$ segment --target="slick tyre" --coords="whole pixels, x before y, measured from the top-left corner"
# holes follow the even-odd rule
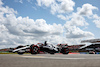
[[[68,54],[69,52],[68,48],[63,48],[61,52],[64,54]]]
[[[56,53],[52,52],[50,52],[51,55],[52,53],[52,55]]]
[[[53,50],[52,49],[49,53],[53,55],[54,53],[55,55],[55,51]]]
[[[25,53],[21,52],[16,52],[20,55],[23,55]]]
[[[35,46],[31,48],[31,54],[38,54],[39,52],[39,48],[36,46]]]

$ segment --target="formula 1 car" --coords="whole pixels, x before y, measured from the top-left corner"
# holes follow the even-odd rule
[[[26,52],[33,54],[40,54],[41,52],[53,54],[58,53],[68,54],[69,52],[68,46],[66,45],[60,46],[47,43],[49,44],[46,44],[39,43],[35,45],[33,44],[30,46],[24,46],[20,48],[13,50],[13,52],[17,52],[18,54],[22,54]]]

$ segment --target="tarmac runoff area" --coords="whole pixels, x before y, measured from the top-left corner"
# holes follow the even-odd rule
[[[38,54],[34,55],[28,54],[21,55],[15,54],[0,54],[0,67],[100,67],[100,55],[98,54],[67,54],[69,55],[57,54],[52,55],[50,54]]]

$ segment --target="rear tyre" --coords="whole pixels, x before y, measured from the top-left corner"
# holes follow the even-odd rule
[[[52,53],[52,55],[56,53],[52,52],[50,52],[51,55]]]
[[[69,49],[67,48],[62,48],[61,53],[66,54],[70,53],[69,52]]]
[[[55,55],[55,51],[53,50],[52,49],[49,53],[53,55],[54,53]]]

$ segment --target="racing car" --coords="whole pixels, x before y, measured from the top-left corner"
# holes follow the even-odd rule
[[[31,46],[27,45],[28,46],[24,46],[20,48],[13,50],[13,52],[17,52],[19,54],[23,54],[27,52],[33,54],[40,54],[42,52],[43,53],[47,53],[52,54],[59,53],[68,54],[69,52],[68,45],[65,45],[61,46],[60,44],[60,46],[48,43],[45,42],[44,44],[40,43],[35,44],[37,45],[32,44]]]

